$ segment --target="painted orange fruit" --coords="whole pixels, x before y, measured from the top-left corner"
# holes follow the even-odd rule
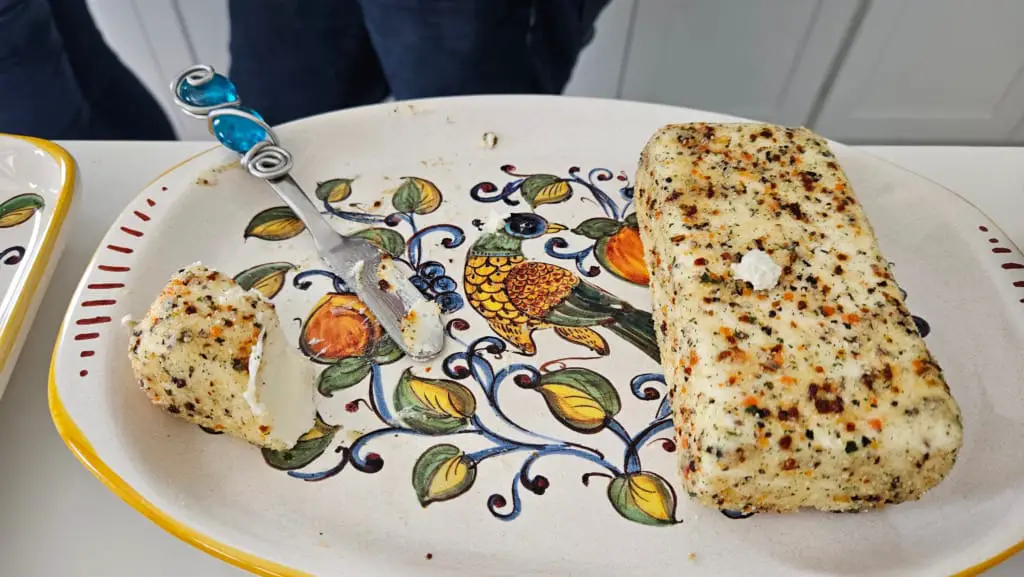
[[[331,363],[345,358],[362,356],[370,352],[382,338],[384,332],[372,313],[354,294],[327,294],[317,303],[312,312],[303,325],[300,341],[301,351],[316,362]]]
[[[619,278],[640,285],[648,285],[650,278],[644,260],[644,250],[637,228],[627,225],[621,227],[617,232],[598,241],[595,248],[596,257],[606,269]]]

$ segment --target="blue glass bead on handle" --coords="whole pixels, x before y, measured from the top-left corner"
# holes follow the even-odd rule
[[[276,138],[258,113],[248,108],[241,106],[242,102],[234,84],[226,77],[207,65],[195,65],[182,72],[172,85],[172,92],[178,105],[188,114],[194,117],[207,119],[209,131],[224,146],[233,151],[244,155],[264,140],[276,145]]]
[[[268,138],[268,134],[265,128],[258,123],[246,117],[233,115],[224,109],[220,109],[211,113],[209,119],[209,130],[222,145],[243,155],[258,143]],[[253,110],[243,107],[238,107],[237,110],[249,113],[253,116],[262,120],[261,116]]]
[[[227,77],[215,72],[210,79],[198,85],[194,85],[189,82],[183,82],[178,86],[177,95],[183,101],[196,107],[207,107],[225,105],[229,103],[239,102],[237,91],[233,83]]]

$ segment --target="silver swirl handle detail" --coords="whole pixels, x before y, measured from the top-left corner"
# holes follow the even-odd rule
[[[293,157],[288,151],[273,143],[265,140],[255,145],[242,157],[241,162],[250,174],[256,177],[267,180],[277,180],[287,175],[293,166]]]

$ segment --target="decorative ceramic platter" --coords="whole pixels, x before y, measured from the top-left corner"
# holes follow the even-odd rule
[[[514,330],[530,306],[530,284],[552,282],[541,274],[522,286],[501,285],[501,275],[534,261],[550,262],[644,310],[650,304],[632,208],[632,172],[646,139],[663,123],[734,119],[681,109],[618,102],[534,97],[484,97],[383,105],[305,120],[280,128],[279,137],[297,158],[293,174],[343,232],[365,235],[416,270],[415,282],[444,307],[449,337],[446,351],[431,363],[410,363],[365,318],[361,307],[319,263],[308,235],[267,186],[239,169],[236,155],[219,147],[174,168],[151,185],[126,209],[104,239],[71,305],[54,356],[50,395],[54,421],[73,452],[119,495],[173,534],[232,563],[264,575],[760,575],[936,575],[978,571],[1008,556],[1024,536],[1024,357],[1024,258],[992,221],[956,195],[915,175],[844,146],[835,149],[865,208],[963,412],[967,439],[951,476],[922,500],[861,515],[805,513],[733,519],[692,502],[680,491],[663,380],[646,338],[623,339],[613,325],[575,331],[546,325]],[[141,315],[175,269],[199,260],[271,295],[294,344],[320,369],[317,426],[289,453],[264,452],[225,436],[213,436],[153,408],[131,377],[122,315]],[[525,224],[481,257],[481,230],[491,211],[518,214]],[[498,137],[492,148],[483,144],[486,131]]]
[[[26,335],[63,247],[62,227],[71,202],[76,184],[74,164],[67,152],[51,142],[27,137],[0,134],[0,396],[2,396]]]

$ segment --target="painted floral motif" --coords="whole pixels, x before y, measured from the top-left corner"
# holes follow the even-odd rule
[[[340,460],[325,470],[314,472],[296,471],[298,462],[309,463],[307,443],[286,452],[263,451],[267,463],[299,479],[316,482],[335,476],[348,466],[362,473],[377,473],[385,466],[383,456],[370,450],[374,440],[396,435],[446,438],[423,451],[411,468],[413,489],[422,506],[457,498],[473,489],[478,469],[488,460],[507,454],[524,455],[507,493],[492,493],[486,500],[487,509],[498,519],[512,520],[522,513],[522,489],[542,496],[551,484],[547,477],[532,471],[540,460],[553,455],[571,456],[593,464],[598,470],[583,475],[581,482],[587,486],[595,476],[609,479],[608,498],[614,509],[626,519],[649,525],[674,525],[677,500],[674,489],[662,476],[642,468],[640,449],[657,439],[658,434],[671,428],[668,404],[649,384],[662,381],[659,374],[642,374],[630,384],[635,397],[643,400],[662,399],[650,424],[631,435],[616,418],[623,404],[614,385],[600,374],[587,368],[565,366],[562,360],[540,366],[515,362],[497,370],[491,361],[508,352],[506,342],[490,335],[467,342],[459,334],[471,328],[468,322],[458,317],[447,324],[448,336],[463,348],[443,359],[444,378],[430,378],[407,367],[388,396],[377,363],[369,363],[366,397],[351,401],[346,408],[353,413],[366,405],[381,425],[357,437],[350,445],[339,447]],[[516,422],[502,408],[498,390],[510,384],[525,392],[534,392],[554,419],[570,430],[587,435],[607,433],[622,441],[622,460],[615,462],[598,450],[585,445],[534,432]],[[474,436],[486,442],[487,447],[468,452],[460,447],[459,438]],[[284,453],[303,452],[303,459],[285,457]],[[496,424],[517,434],[499,433]]]
[[[515,519],[522,511],[524,491],[543,496],[551,482],[535,470],[543,459],[556,455],[578,459],[596,468],[580,478],[586,487],[596,478],[608,479],[607,498],[613,509],[624,518],[647,525],[674,525],[677,495],[668,480],[642,467],[641,449],[651,444],[673,452],[675,444],[657,436],[672,427],[667,400],[651,384],[663,383],[660,374],[641,373],[630,384],[631,396],[641,401],[661,400],[652,419],[632,435],[617,419],[623,403],[616,385],[593,369],[566,364],[572,359],[494,365],[494,361],[514,352],[526,356],[537,354],[532,332],[549,328],[563,339],[605,356],[611,351],[603,333],[618,335],[655,362],[659,357],[650,314],[585,280],[587,272],[524,259],[520,243],[567,229],[532,213],[511,214],[502,229],[482,233],[466,253],[462,292],[440,261],[425,259],[423,239],[430,234],[441,234],[440,251],[459,248],[466,238],[461,229],[448,223],[421,227],[416,220],[436,211],[444,200],[441,191],[427,179],[408,176],[390,197],[394,212],[381,216],[354,203],[341,207],[353,194],[354,179],[336,178],[318,184],[315,195],[328,215],[371,226],[355,233],[410,267],[413,283],[449,315],[462,310],[466,301],[496,335],[464,339],[471,326],[466,318],[450,318],[446,332],[459,349],[442,360],[442,375],[429,375],[430,367],[406,368],[393,384],[385,383],[381,368],[404,358],[401,350],[384,332],[372,314],[334,273],[317,269],[296,273],[291,285],[308,291],[316,279],[326,280],[330,287],[302,321],[298,347],[312,361],[325,366],[316,384],[323,399],[362,385],[366,393],[344,405],[353,414],[365,406],[380,425],[336,447],[337,461],[322,470],[313,471],[340,429],[318,416],[316,426],[289,451],[263,451],[267,464],[303,481],[322,481],[349,469],[372,475],[384,467],[384,457],[371,450],[375,440],[398,435],[438,438],[411,465],[412,490],[423,507],[471,493],[480,467],[495,457],[520,455],[520,464],[507,491],[490,493],[483,502],[492,515],[503,520]],[[497,393],[511,384],[570,434],[609,435],[622,445],[621,458],[613,458],[593,447],[531,430],[506,413]],[[612,211],[611,225],[590,223],[581,230],[590,233],[603,265],[619,277],[633,265],[616,236],[624,228],[635,227],[635,218],[623,218],[620,209],[595,186],[591,193]],[[523,176],[513,188],[533,207],[570,199],[574,184],[585,183],[573,173],[575,180],[546,175]],[[243,236],[268,241],[288,240],[305,229],[286,206],[260,211],[247,226]],[[296,268],[288,262],[255,265],[235,276],[239,284],[273,298],[285,287],[287,275]],[[610,180],[610,171],[591,172],[590,180]],[[469,446],[460,440],[469,437],[478,439]],[[397,228],[410,230],[408,239]]]
[[[9,198],[0,204],[0,229],[12,228],[26,223],[39,211],[44,208],[44,201],[42,197],[33,193],[25,193]],[[0,265],[17,265],[24,257],[26,250],[23,246],[17,245],[7,247],[0,251]]]
[[[571,245],[564,237],[554,237],[545,244],[545,252],[552,257],[574,261],[579,272],[589,278],[599,274],[600,268],[585,265],[586,259],[592,255],[604,269],[620,279],[639,285],[645,285],[649,283],[635,212],[630,212],[635,190],[624,172],[615,177],[609,169],[595,167],[583,178],[579,167],[569,167],[567,178],[548,174],[520,174],[514,165],[504,165],[501,170],[514,178],[499,189],[493,182],[482,182],[473,187],[470,195],[477,201],[491,203],[500,201],[510,206],[518,206],[517,194],[533,209],[544,204],[562,203],[572,198],[573,186],[580,187],[590,193],[592,199],[603,211],[604,215],[584,220],[570,231],[594,242],[581,250],[562,252]],[[622,205],[603,189],[613,178],[621,183],[617,193]]]

